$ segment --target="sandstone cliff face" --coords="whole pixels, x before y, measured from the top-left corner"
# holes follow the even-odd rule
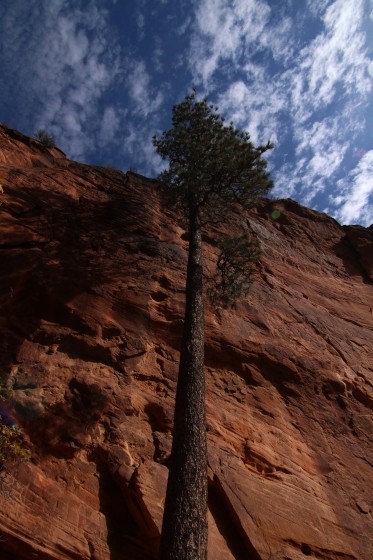
[[[71,162],[57,149],[49,150],[17,132],[0,128],[0,237],[1,271],[0,280],[1,380],[9,388],[9,406],[26,433],[32,448],[32,461],[14,466],[0,490],[0,554],[3,559],[84,560],[143,560],[156,558],[167,473],[182,316],[187,241],[181,217],[162,207],[156,183],[138,175]],[[256,233],[262,243],[263,255],[251,296],[230,311],[206,308],[206,357],[210,495],[209,500],[209,559],[301,560],[307,557],[332,560],[370,560],[373,556],[372,450],[373,366],[373,229],[342,227],[328,216],[307,209],[288,199],[274,203],[265,200],[253,214],[238,217],[227,228],[240,227]],[[217,255],[212,235],[205,234],[205,260],[208,269]],[[270,217],[275,207],[277,219]]]

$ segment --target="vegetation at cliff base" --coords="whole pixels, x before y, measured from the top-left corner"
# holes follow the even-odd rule
[[[21,459],[26,460],[30,458],[30,452],[24,445],[22,439],[22,431],[16,426],[7,426],[0,416],[0,472],[4,467],[5,465]]]
[[[22,430],[18,425],[10,413],[6,404],[6,399],[9,395],[9,391],[0,384],[0,473],[6,472],[7,469],[11,464],[20,460],[28,460],[31,455],[30,451],[25,444]]]

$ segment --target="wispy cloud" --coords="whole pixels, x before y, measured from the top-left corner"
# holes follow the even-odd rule
[[[145,117],[158,110],[163,101],[163,94],[158,90],[151,88],[151,78],[146,68],[145,62],[142,60],[132,60],[128,62],[128,68],[127,85],[130,97],[132,101],[135,113]]]
[[[144,39],[145,33],[145,17],[144,13],[145,7],[144,3],[145,4],[143,0],[137,0],[136,11],[136,15],[135,19],[136,19],[137,30],[140,40]]]
[[[155,44],[152,59],[153,66],[155,70],[159,73],[163,72],[164,67],[163,63],[164,51],[163,51],[161,38],[159,36],[155,36]]]
[[[285,78],[294,84],[292,90],[292,110],[294,119],[300,124],[304,122],[317,110],[330,104],[337,95],[345,99],[350,95],[358,96],[354,103],[359,103],[372,89],[372,82],[369,75],[369,67],[370,61],[367,55],[365,43],[366,39],[362,26],[364,15],[364,0],[357,0],[352,3],[347,0],[335,0],[326,10],[322,18],[324,30],[300,52],[295,66],[289,70]]]
[[[275,194],[283,196],[292,196],[295,192],[302,195],[302,199],[305,204],[310,204],[320,191],[324,190],[327,182],[338,170],[349,147],[350,142],[345,135],[343,115],[335,117],[328,117],[320,121],[313,121],[308,126],[296,127],[294,137],[296,142],[295,155],[295,163],[289,170],[288,166],[284,166],[277,171]]]
[[[135,163],[130,167],[135,171],[140,172],[153,177],[159,174],[161,170],[165,167],[164,163],[155,151],[152,142],[152,135],[148,123],[144,122],[136,124],[133,122],[129,122],[126,130],[126,134],[123,140],[123,152]],[[155,130],[151,131],[154,135]]]
[[[367,39],[364,22],[367,12],[367,3],[363,0],[314,0],[307,2],[308,16],[302,12],[297,23],[284,16],[284,10],[268,1],[220,0],[201,0],[195,10],[196,25],[191,41],[191,67],[195,82],[217,97],[222,112],[237,125],[248,130],[254,142],[274,141],[289,158],[275,164],[276,195],[289,196],[297,194],[305,204],[316,204],[319,197],[325,196],[338,181],[345,185],[343,162],[355,145],[356,137],[368,127],[363,110],[372,92],[372,63],[367,50]],[[310,21],[317,22],[314,28],[314,37],[302,46],[296,24],[303,25]],[[354,182],[358,187],[350,192],[351,197],[364,192],[359,177],[366,178],[367,174],[356,171]],[[341,210],[337,213],[340,219],[353,215]],[[347,208],[359,208],[356,201],[352,206]]]
[[[72,0],[13,0],[5,10],[0,4],[0,24],[2,41],[8,45],[2,74],[7,76],[4,89],[0,90],[0,100],[10,98],[12,89],[17,91],[17,118],[25,132],[32,134],[39,128],[44,128],[55,136],[58,145],[72,158],[100,162],[109,161],[119,166],[136,165],[144,172],[154,172],[160,166],[151,146],[151,137],[159,125],[158,112],[164,100],[162,89],[147,69],[147,65],[161,73],[163,52],[161,39],[155,36],[152,60],[145,62],[137,50],[120,35],[120,28],[114,26],[109,10],[109,2]],[[145,27],[146,3],[142,0],[137,0],[134,11],[138,34],[143,34]],[[128,147],[127,154],[122,150]]]
[[[372,222],[373,212],[373,149],[363,155],[355,168],[344,178],[338,181],[336,187],[337,195],[331,195],[329,199],[332,206],[334,215],[343,223],[362,223],[368,225]]]
[[[107,106],[104,110],[100,124],[100,127],[98,135],[100,144],[104,146],[107,145],[111,145],[115,142],[121,127],[123,121],[127,112],[122,109],[111,106]]]
[[[37,128],[42,127],[55,134],[60,146],[75,158],[83,157],[89,150],[94,148],[95,131],[99,129],[100,101],[118,75],[120,64],[118,47],[112,33],[108,33],[108,15],[106,10],[91,2],[86,5],[68,0],[55,0],[51,2],[32,0],[14,0],[9,8],[2,13],[2,38],[8,46],[7,71],[12,87],[18,88],[18,96],[22,104],[21,110],[24,122]],[[20,25],[20,20],[27,20],[27,26]]]
[[[372,148],[368,114],[373,111],[373,65],[369,32],[373,19],[373,0],[307,0],[300,6],[298,2],[272,2],[268,0],[196,0],[181,2],[136,0],[130,4],[111,0],[13,0],[0,3],[1,66],[0,117],[12,124],[12,117],[24,132],[32,134],[40,127],[55,135],[57,143],[70,157],[96,163],[109,162],[123,168],[134,166],[141,172],[153,175],[160,170],[161,163],[151,144],[152,134],[169,125],[170,107],[183,97],[194,82],[201,96],[205,93],[218,104],[225,117],[249,132],[255,143],[275,142],[275,148],[268,156],[275,182],[274,196],[293,196],[302,202],[323,210],[327,206],[340,220],[357,219],[366,224],[373,220],[371,202],[364,181],[371,181],[368,171],[369,154]],[[358,147],[361,151],[359,160],[354,159]]]
[[[292,94],[290,109],[290,117],[293,123],[296,162],[290,174],[292,194],[296,189],[305,204],[315,201],[317,196],[338,184],[345,184],[345,178],[338,179],[344,173],[342,163],[347,153],[352,150],[357,134],[361,132],[367,124],[360,108],[368,99],[372,89],[372,81],[369,76],[369,58],[366,51],[366,38],[362,30],[364,11],[364,1],[357,1],[352,4],[345,0],[338,0],[332,3],[320,3],[319,10],[324,14],[322,18],[324,30],[306,47],[299,54],[298,64],[283,76]],[[289,176],[288,170],[279,171],[280,187],[283,191]],[[346,221],[348,213],[340,211],[333,214],[339,219]],[[359,208],[356,201],[350,207],[347,200],[345,208]],[[351,211],[349,215],[353,219],[357,220],[357,215]],[[359,218],[369,220],[368,214],[366,213]],[[354,190],[355,194],[364,191],[360,188]],[[328,116],[321,118],[326,109]]]
[[[272,82],[267,80],[265,74],[254,69],[256,76],[254,80],[251,84],[242,80],[238,80],[232,83],[230,87],[219,96],[218,101],[220,109],[226,114],[240,127],[249,131],[252,139],[255,143],[265,143],[270,140],[276,143],[279,139],[281,124],[281,111],[285,108],[286,100],[281,90],[277,90],[275,86]],[[253,69],[251,65],[247,72],[252,72]]]
[[[201,81],[206,88],[222,60],[228,60],[232,63],[237,63],[240,57],[241,51],[244,46],[258,40],[267,22],[270,11],[268,5],[260,0],[236,0],[232,3],[225,0],[204,0],[198,4],[196,11],[196,30],[192,37],[190,55],[190,64],[195,80]]]

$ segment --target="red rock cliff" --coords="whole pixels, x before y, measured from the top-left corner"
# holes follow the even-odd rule
[[[58,149],[50,150],[17,132],[0,127],[0,255],[0,321],[2,332],[0,351],[2,385],[9,389],[9,403],[32,446],[32,461],[15,466],[0,487],[0,558],[59,560],[143,560],[156,558],[167,472],[182,315],[187,241],[180,216],[162,207],[156,183],[139,175],[70,162]],[[302,560],[306,557],[328,560],[370,560],[373,556],[372,452],[373,316],[373,228],[343,227],[329,217],[303,207],[288,199],[274,203],[265,200],[252,215],[237,216],[229,228],[239,226],[255,232],[261,241],[263,255],[251,296],[238,304],[236,310],[207,309],[206,370],[210,481],[209,511],[209,559]],[[208,266],[217,254],[212,237],[205,235],[205,260]],[[275,207],[281,214],[275,221],[270,215]]]

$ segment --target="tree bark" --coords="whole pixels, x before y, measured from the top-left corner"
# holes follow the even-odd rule
[[[205,560],[207,556],[207,453],[206,430],[204,361],[204,307],[202,287],[203,283],[202,258],[202,242],[198,206],[189,208],[189,245],[184,326],[175,407],[173,441],[160,547],[160,560]]]

